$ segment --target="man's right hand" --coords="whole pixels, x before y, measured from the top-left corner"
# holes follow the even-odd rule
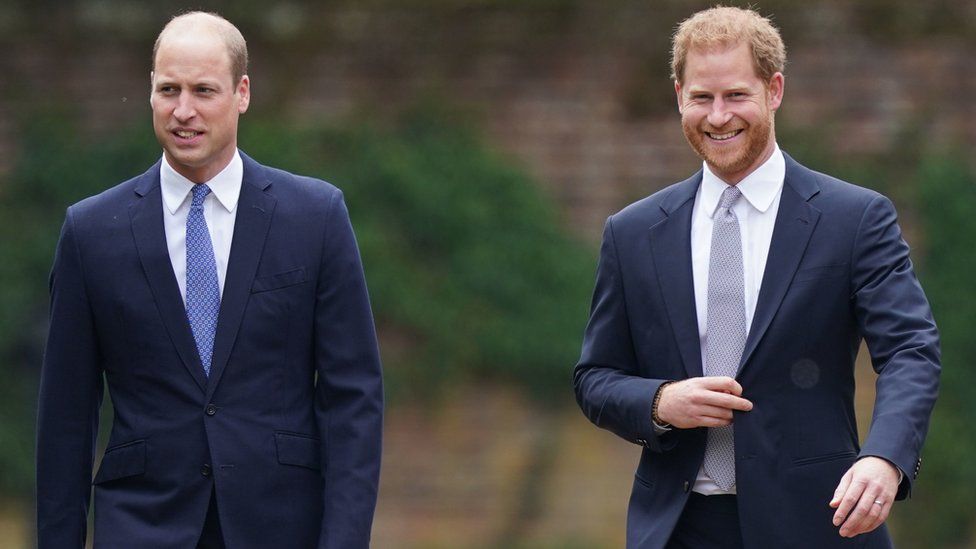
[[[695,377],[671,383],[662,388],[657,413],[661,420],[677,428],[718,427],[731,425],[733,417],[733,410],[748,411],[752,410],[752,402],[741,397],[743,387],[731,377]]]

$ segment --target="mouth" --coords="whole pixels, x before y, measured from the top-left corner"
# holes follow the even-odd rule
[[[170,132],[174,135],[181,141],[191,141],[204,133],[200,131],[181,129],[177,129]]]
[[[738,135],[744,130],[740,129],[722,133],[708,132],[704,132],[711,140],[718,141],[726,141],[731,139]]]

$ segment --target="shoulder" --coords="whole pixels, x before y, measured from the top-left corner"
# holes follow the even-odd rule
[[[645,230],[672,215],[677,211],[683,208],[692,206],[701,180],[701,171],[683,181],[672,184],[644,198],[630,204],[611,216],[608,221],[615,229],[632,229]]]
[[[811,204],[821,209],[834,210],[863,210],[871,204],[881,202],[890,202],[886,197],[876,190],[857,184],[808,168],[787,156],[787,163],[786,184],[805,198],[809,198]]]
[[[128,207],[139,198],[139,194],[144,195],[159,189],[159,163],[157,162],[145,172],[120,183],[97,194],[86,198],[68,207],[67,216],[75,224],[96,224],[122,216],[128,216]]]
[[[245,181],[257,185],[282,201],[295,203],[297,205],[314,205],[319,208],[323,202],[331,203],[342,199],[342,191],[334,185],[321,179],[293,173],[285,170],[260,164],[242,154],[245,161]]]

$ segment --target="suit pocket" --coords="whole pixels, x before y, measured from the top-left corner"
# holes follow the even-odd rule
[[[852,458],[857,456],[857,452],[850,450],[843,450],[845,451],[833,452],[821,455],[796,459],[793,462],[795,466],[801,466]]]
[[[251,293],[256,293],[270,291],[279,289],[302,283],[306,281],[306,274],[304,268],[300,268],[273,275],[256,277],[252,284]]]
[[[144,474],[146,467],[147,444],[145,440],[137,440],[111,447],[106,450],[93,483],[97,485],[119,479]]]
[[[804,268],[799,270],[794,278],[795,283],[824,279],[843,277],[848,274],[848,263],[818,266]]]
[[[286,465],[292,465],[304,467],[316,470],[321,470],[321,459],[320,440],[316,437],[301,434],[277,431],[275,434],[278,463]]]

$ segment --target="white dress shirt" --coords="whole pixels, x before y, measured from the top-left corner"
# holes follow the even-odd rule
[[[747,336],[752,323],[765,268],[785,177],[785,159],[779,148],[776,144],[772,156],[763,164],[736,185],[743,195],[732,208],[739,221],[742,245],[744,296]],[[708,284],[713,218],[718,208],[720,198],[727,185],[704,164],[702,181],[697,193],[692,214],[691,235],[692,264],[697,317],[703,369],[707,376],[708,369],[706,349],[707,333],[707,306]],[[708,495],[730,493],[735,493],[735,488],[727,492],[720,488],[700,469],[693,491]]]
[[[219,288],[222,295],[236,218],[236,210],[242,185],[243,165],[239,152],[235,152],[231,162],[219,173],[206,183],[211,190],[204,201],[204,213],[214,251]],[[186,301],[186,224],[191,202],[191,190],[195,184],[175,171],[168,163],[164,155],[161,163],[160,174],[165,235],[171,264],[185,305]]]

